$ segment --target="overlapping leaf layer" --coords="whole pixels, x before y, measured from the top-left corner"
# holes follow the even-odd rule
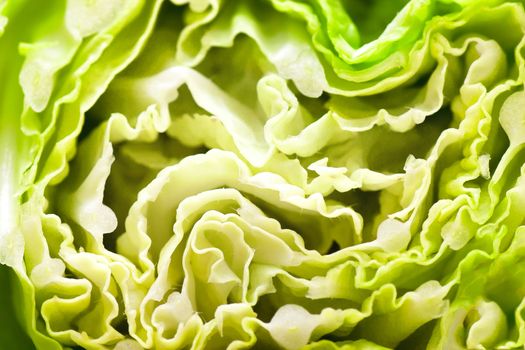
[[[0,3],[0,244],[2,318],[0,336],[12,340],[8,348],[137,350],[144,349],[512,349],[525,347],[525,9],[521,1],[469,0],[69,0],[5,0]]]

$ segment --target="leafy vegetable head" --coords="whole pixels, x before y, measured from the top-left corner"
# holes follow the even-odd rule
[[[60,349],[353,349],[476,349],[525,347],[525,285],[521,277],[525,264],[525,219],[524,8],[521,1],[416,0],[408,1],[277,0],[57,1],[4,0],[0,5],[0,170],[0,302],[6,311],[0,318],[0,338],[9,339],[11,348]]]

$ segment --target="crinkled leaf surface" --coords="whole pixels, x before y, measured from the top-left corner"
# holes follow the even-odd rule
[[[0,335],[2,349],[272,349],[512,349],[525,347],[525,107],[524,77],[525,9],[522,1],[472,0],[131,0],[5,0],[0,2]]]

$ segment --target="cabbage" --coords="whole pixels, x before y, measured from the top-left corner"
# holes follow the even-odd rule
[[[101,0],[0,0],[0,169],[0,338],[5,349],[290,349],[509,349],[525,347],[525,47],[525,10],[522,1],[474,0]]]

